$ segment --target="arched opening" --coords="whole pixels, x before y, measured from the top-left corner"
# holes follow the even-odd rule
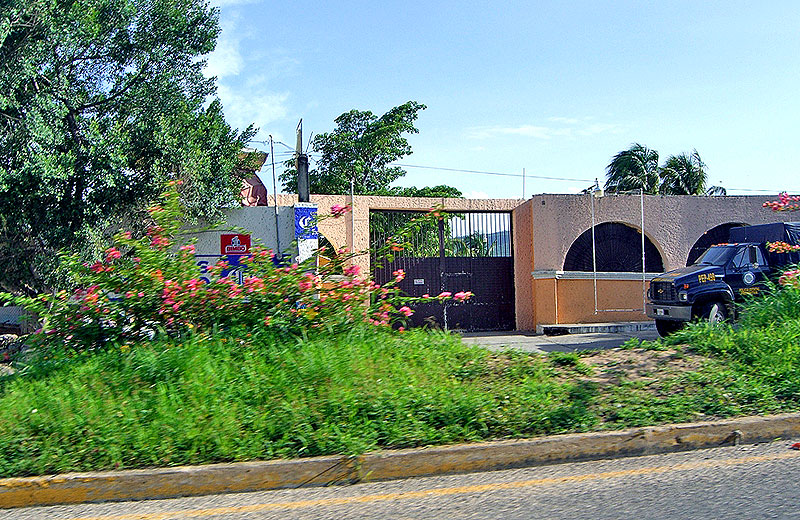
[[[726,223],[714,227],[704,233],[695,243],[690,250],[686,264],[688,266],[694,264],[697,259],[710,247],[715,244],[726,243],[729,241],[729,237],[730,229],[748,225],[743,223]]]
[[[642,272],[642,244],[639,230],[625,224],[612,222],[595,225],[595,248],[596,270],[600,272]],[[566,256],[564,266],[564,271],[593,271],[592,242],[592,229],[583,232],[573,243]],[[663,273],[663,263],[661,255],[655,245],[645,235],[645,272]]]

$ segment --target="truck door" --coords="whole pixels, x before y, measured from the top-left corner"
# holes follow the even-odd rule
[[[759,294],[763,289],[763,283],[766,279],[768,268],[761,252],[757,246],[753,245],[748,245],[740,248],[734,256],[726,270],[726,274],[725,281],[732,289],[736,298],[740,299],[746,295],[752,295]]]

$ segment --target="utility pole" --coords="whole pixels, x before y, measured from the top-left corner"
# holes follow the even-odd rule
[[[298,197],[299,202],[310,202],[310,192],[308,170],[308,157],[303,150],[302,127],[302,119],[300,119],[297,128],[296,155],[296,162]]]
[[[269,135],[270,141],[270,154],[272,166],[274,211],[276,235],[276,249],[275,253],[279,259],[282,255],[282,252],[280,240],[280,230],[278,208],[278,200],[277,185],[275,169],[275,164],[273,144],[273,138],[271,134]]]

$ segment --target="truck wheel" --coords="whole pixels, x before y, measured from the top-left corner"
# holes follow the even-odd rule
[[[728,310],[726,305],[720,301],[713,301],[705,304],[701,311],[700,318],[705,321],[707,321],[712,324],[720,323],[726,320],[728,316]]]
[[[684,326],[684,322],[671,320],[655,320],[656,328],[660,337],[665,337],[679,330]]]

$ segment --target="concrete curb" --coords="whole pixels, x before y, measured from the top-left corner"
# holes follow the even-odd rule
[[[602,333],[630,333],[655,330],[655,322],[651,320],[649,321],[601,323],[567,324],[537,325],[537,334],[542,334],[550,336],[573,334]]]
[[[493,470],[555,463],[650,454],[774,440],[800,435],[800,413],[762,417],[747,417],[714,422],[681,424],[606,432],[560,435],[523,440],[490,442],[430,448],[375,452],[356,457],[331,456],[303,459],[105,472],[77,473],[40,477],[0,479],[0,508],[21,507],[90,502],[152,499],[321,485],[349,482],[385,480],[434,475]]]

